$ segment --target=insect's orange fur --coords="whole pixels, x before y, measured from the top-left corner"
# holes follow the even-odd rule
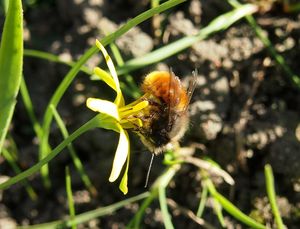
[[[171,109],[176,110],[174,111],[180,112],[184,110],[187,106],[188,98],[186,90],[182,85],[180,81],[177,77],[172,76],[170,72],[166,71],[154,71],[147,75],[142,85],[142,89],[144,93],[148,93],[153,95],[158,98],[162,98],[165,103],[171,105]],[[171,93],[176,93],[175,95]]]

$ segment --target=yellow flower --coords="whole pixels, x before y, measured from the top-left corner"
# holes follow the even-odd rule
[[[109,179],[110,182],[114,182],[120,175],[122,168],[127,160],[126,168],[119,186],[120,189],[125,195],[128,191],[127,183],[128,179],[128,171],[130,155],[130,144],[127,129],[135,129],[141,127],[143,124],[136,114],[148,106],[148,102],[143,100],[138,100],[130,104],[125,105],[124,99],[116,71],[113,62],[105,49],[97,39],[96,44],[101,51],[105,58],[110,74],[98,67],[94,68],[94,73],[98,76],[117,93],[114,102],[109,101],[96,98],[88,98],[86,102],[87,107],[96,112],[100,112],[105,118],[101,126],[106,129],[114,130],[120,134],[119,141],[113,162],[112,170]]]

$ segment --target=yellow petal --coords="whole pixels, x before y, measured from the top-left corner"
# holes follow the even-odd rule
[[[137,118],[129,118],[127,119],[121,119],[120,123],[124,129],[136,129],[138,127],[142,127],[143,125],[143,123],[141,119]]]
[[[123,107],[125,103],[123,96],[121,91],[117,91],[117,96],[114,102],[117,106],[118,104],[118,107]]]
[[[120,124],[117,124],[120,130],[120,136],[118,145],[113,162],[113,165],[111,173],[109,179],[110,182],[114,182],[119,176],[123,166],[125,162],[129,152],[129,138],[127,132],[122,128]]]
[[[143,109],[149,105],[149,102],[147,101],[143,101],[134,106],[133,110],[136,111],[142,110]]]
[[[118,88],[120,88],[119,83],[119,82],[115,68],[113,63],[111,59],[103,45],[97,40],[96,41],[96,45],[101,51],[106,61],[107,65],[114,80],[117,87]]]
[[[130,157],[130,148],[129,151],[127,158],[126,168],[123,176],[121,181],[119,185],[119,188],[123,193],[125,196],[128,192],[128,172]],[[125,133],[127,134],[126,130]]]
[[[120,113],[120,115],[122,118],[133,114],[136,113],[145,108],[149,105],[149,102],[147,101],[144,101],[140,102],[133,106],[129,105],[126,105],[126,106],[119,109]]]
[[[93,98],[88,98],[86,104],[88,108],[96,112],[98,112],[106,114],[114,118],[119,121],[120,120],[118,111],[118,107],[114,103],[110,102],[110,101]]]
[[[96,40],[96,46],[99,48],[103,55],[106,61],[106,63],[109,69],[110,73],[111,74],[116,86],[117,97],[115,101],[115,103],[119,106],[124,106],[124,99],[120,88],[120,84],[118,78],[114,65],[111,59],[111,58],[107,52],[105,48],[100,42],[101,41]]]
[[[94,69],[94,73],[98,76],[99,76],[101,80],[102,80],[109,86],[114,90],[117,92],[117,88],[115,82],[112,77],[111,75],[110,75],[105,71],[98,67],[97,67],[95,68]]]

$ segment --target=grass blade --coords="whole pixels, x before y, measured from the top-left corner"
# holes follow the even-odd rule
[[[213,201],[213,208],[217,216],[219,222],[222,228],[225,228],[226,226],[224,217],[222,211],[222,207],[220,203],[219,203],[217,199],[214,198]]]
[[[16,161],[16,159],[14,157],[8,150],[4,149],[3,150],[3,156],[8,162],[16,174],[18,174],[22,172]],[[37,195],[33,188],[32,187],[27,180],[25,180],[22,182],[25,187],[26,191],[31,199],[32,200],[34,201],[37,200]]]
[[[129,204],[143,199],[148,197],[149,196],[149,192],[145,192],[145,193],[140,194],[131,198],[112,204],[108,206],[102,207],[80,214],[76,215],[74,221],[70,220],[71,219],[62,220],[41,224],[30,226],[19,227],[19,229],[23,228],[24,229],[42,229],[65,228],[69,227],[73,223],[80,224],[99,217],[106,215],[111,214],[117,210]]]
[[[211,180],[207,178],[206,180],[206,184],[208,188],[210,194],[216,199],[217,199],[222,206],[227,212],[240,221],[246,225],[250,226],[251,228],[258,229],[268,229],[265,226],[257,222],[253,219],[242,212],[233,204],[227,199],[219,193],[216,190]]]
[[[202,190],[200,200],[198,209],[196,215],[197,217],[201,218],[205,208],[205,204],[207,200],[208,189],[206,185],[203,184],[202,186]]]
[[[23,75],[21,82],[20,90],[22,98],[24,105],[34,129],[35,133],[39,140],[41,140],[42,134],[42,128],[37,119],[34,111],[32,101],[29,94],[25,80]]]
[[[175,175],[180,168],[180,165],[176,164],[174,165],[169,167],[155,182],[152,187],[152,191],[157,191],[154,189],[158,189],[159,200],[161,209],[163,216],[165,227],[166,228],[170,229],[174,228],[173,223],[172,225],[171,217],[168,211],[167,204],[166,195],[165,190],[166,192],[166,188],[171,180]]]
[[[163,220],[165,227],[165,228],[170,229],[174,229],[174,227],[172,223],[171,216],[168,210],[166,196],[166,188],[164,187],[159,187],[158,191],[159,195],[159,199],[160,207],[162,212]]]
[[[97,195],[97,191],[95,187],[92,184],[87,174],[86,173],[82,163],[75,150],[72,143],[71,143],[67,146],[71,156],[74,164],[84,184],[93,196],[95,196]],[[59,114],[54,106],[51,106],[54,117],[57,123],[64,138],[64,140],[68,138],[69,136],[69,134],[63,121]]]
[[[6,14],[8,9],[9,1],[10,0],[2,0],[1,3],[1,7],[2,9],[5,13]]]
[[[101,121],[99,117],[100,116],[96,116],[83,125],[74,132],[66,139],[62,142],[50,153],[44,158],[36,164],[28,169],[17,175],[2,183],[0,183],[0,190],[9,188],[10,186],[19,182],[33,174],[37,172],[50,161],[62,151],[66,146],[77,138],[82,134],[89,130],[97,127]]]
[[[127,229],[136,228],[141,228],[140,223],[141,225],[142,218],[147,208],[157,197],[158,192],[155,190],[151,190],[151,191],[150,195],[146,198],[140,206],[138,210],[132,220],[126,226]]]
[[[28,57],[32,57],[46,60],[58,63],[64,64],[68,66],[73,67],[76,63],[72,61],[66,61],[62,60],[59,56],[46,52],[37,50],[28,49],[24,49],[24,56]],[[93,74],[91,70],[87,67],[85,66],[81,66],[81,71],[89,75]]]
[[[278,229],[282,229],[285,228],[285,227],[282,221],[278,207],[276,201],[276,196],[274,184],[274,178],[271,166],[268,164],[266,164],[264,170],[265,170],[266,188],[272,211],[275,219],[276,224]]]
[[[68,202],[69,210],[70,220],[75,223],[72,223],[71,225],[72,229],[76,229],[76,222],[74,222],[75,216],[75,210],[73,197],[72,190],[71,179],[69,169],[70,168],[66,167],[66,190]]]
[[[123,65],[116,69],[119,75],[127,73],[130,71],[158,62],[171,56],[189,47],[195,43],[206,38],[210,35],[216,32],[221,31],[226,29],[234,23],[246,16],[253,13],[257,10],[256,6],[250,4],[246,4],[235,9],[218,17],[212,21],[209,25],[204,28],[200,30],[198,34],[194,36],[185,37],[178,40],[141,57],[139,57],[128,61]]]
[[[23,25],[22,4],[21,0],[12,0],[10,2],[6,18],[5,20],[0,49],[0,96],[1,100],[0,105],[0,152],[1,154],[3,145],[13,114],[16,102],[16,97],[18,93],[20,85],[22,75],[23,55]]]

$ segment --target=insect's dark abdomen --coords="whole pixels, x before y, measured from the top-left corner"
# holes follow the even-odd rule
[[[166,125],[168,122],[168,116],[164,114],[160,119],[154,120],[153,121],[151,127],[152,130],[149,136],[153,141],[155,145],[155,147],[161,147],[167,144],[170,140],[168,132],[168,125]]]

